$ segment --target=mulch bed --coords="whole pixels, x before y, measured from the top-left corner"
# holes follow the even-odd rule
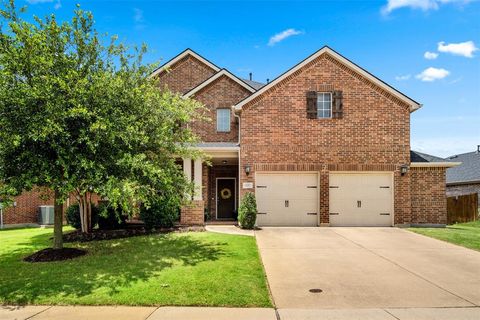
[[[130,227],[125,229],[111,230],[100,230],[96,229],[89,233],[83,233],[79,230],[64,234],[63,237],[64,242],[85,242],[103,240],[107,240],[125,238],[145,235],[165,233],[176,232],[201,232],[206,230],[203,226],[190,226],[186,227],[180,226],[169,228],[159,228],[152,230],[148,230],[141,226],[138,227]]]
[[[31,262],[34,263],[39,262],[43,262],[62,261],[72,259],[81,256],[85,255],[87,252],[84,250],[73,248],[68,248],[58,249],[48,248],[36,252],[33,254],[22,259],[27,262]]]

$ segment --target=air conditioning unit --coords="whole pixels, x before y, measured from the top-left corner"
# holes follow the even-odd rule
[[[39,206],[39,210],[38,221],[40,225],[50,225],[54,224],[54,206]]]

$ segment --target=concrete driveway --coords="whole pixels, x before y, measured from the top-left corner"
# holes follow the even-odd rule
[[[276,308],[295,309],[415,308],[428,307],[474,307],[480,305],[480,252],[467,249],[396,228],[265,228],[255,233]],[[310,293],[309,289],[321,289],[322,293]]]

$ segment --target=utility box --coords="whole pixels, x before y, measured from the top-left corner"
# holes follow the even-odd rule
[[[54,206],[49,206],[45,205],[47,206],[39,206],[38,223],[41,225],[53,225],[54,223]]]

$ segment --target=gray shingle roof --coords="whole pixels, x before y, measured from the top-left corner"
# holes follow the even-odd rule
[[[263,87],[266,84],[258,82],[245,79],[242,78],[240,79],[249,85],[256,90],[257,90]]]
[[[442,158],[427,154],[416,151],[411,150],[410,152],[410,156],[411,162],[448,162],[448,160]]]
[[[457,162],[462,162],[459,166],[454,167],[447,170],[447,183],[457,183],[476,182],[480,182],[480,153],[477,151],[471,152],[452,156],[447,158],[448,161]]]

